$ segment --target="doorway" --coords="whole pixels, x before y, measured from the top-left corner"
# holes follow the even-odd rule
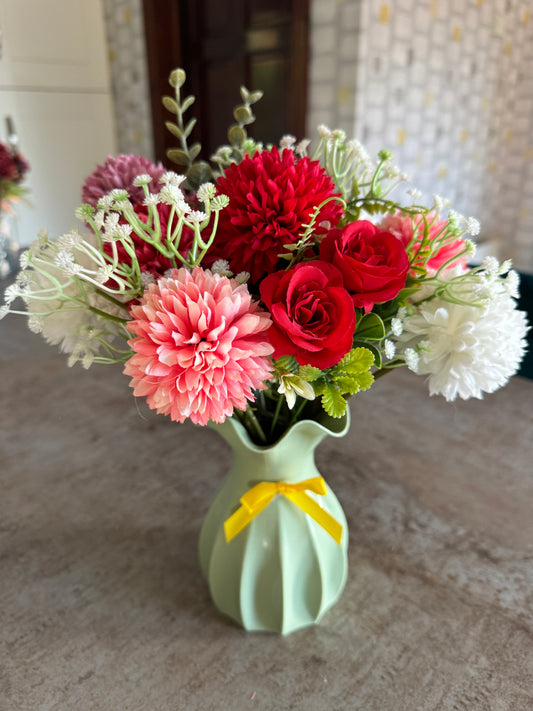
[[[277,143],[284,134],[291,133],[299,139],[304,137],[307,104],[309,0],[156,0],[144,0],[143,5],[149,73],[156,159],[170,166],[166,153],[167,148],[175,147],[176,140],[166,129],[164,123],[172,117],[161,104],[161,96],[173,93],[167,81],[170,71],[177,66],[183,67],[187,74],[186,92],[195,95],[196,101],[191,112],[198,120],[191,140],[202,142],[202,159],[208,159],[218,146],[227,142],[227,129],[233,121],[232,108],[241,102],[239,89],[242,84],[251,90],[262,89],[265,95],[253,109],[258,119],[248,129],[249,134],[266,143]]]

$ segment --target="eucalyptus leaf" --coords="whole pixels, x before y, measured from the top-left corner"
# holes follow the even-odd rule
[[[234,108],[233,114],[236,121],[240,124],[247,124],[253,122],[254,117],[251,111],[246,105],[241,105]]]
[[[180,149],[171,148],[167,150],[167,156],[170,160],[179,165],[184,166],[189,166],[191,162],[189,157],[186,152]]]
[[[169,111],[177,115],[179,112],[179,108],[177,102],[172,98],[168,96],[164,96],[162,99],[163,106]]]
[[[263,96],[263,91],[259,90],[255,90],[257,91],[252,91],[249,95],[249,99],[248,104],[253,104],[260,100]]]
[[[188,183],[192,189],[196,190],[201,184],[212,181],[212,171],[210,166],[205,161],[201,161],[193,164],[186,173]]]
[[[194,161],[198,156],[201,150],[201,144],[199,143],[195,143],[190,146],[189,151],[189,155],[191,159],[191,161]]]
[[[170,73],[169,80],[170,85],[176,88],[181,88],[185,82],[186,78],[186,74],[184,70],[180,68],[176,68]]]
[[[170,121],[165,122],[165,124],[168,131],[173,134],[173,135],[181,140],[183,135],[181,129],[175,124]]]
[[[228,139],[231,145],[235,146],[236,145],[240,146],[245,141],[246,137],[246,133],[242,127],[237,124],[233,124],[228,131]]]
[[[197,119],[195,118],[191,118],[184,129],[184,134],[185,138],[188,138],[194,127],[197,121]]]
[[[190,95],[185,98],[181,104],[181,110],[183,114],[193,103],[194,103],[195,99],[194,95]]]

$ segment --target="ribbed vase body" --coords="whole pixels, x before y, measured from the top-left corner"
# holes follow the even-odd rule
[[[208,512],[201,531],[199,548],[202,571],[209,585],[212,598],[218,608],[249,631],[269,631],[286,634],[319,621],[322,616],[338,599],[346,582],[348,531],[344,513],[335,495],[328,486],[326,495],[307,493],[342,525],[342,535],[340,544],[317,522],[285,496],[277,495],[244,529],[228,542],[224,530],[224,522],[239,508],[241,496],[260,482],[282,482],[292,484],[320,476],[314,460],[314,450],[325,436],[343,436],[350,426],[347,416],[341,420],[327,419],[321,424],[307,419],[297,423],[272,447],[259,447],[252,443],[244,427],[232,418],[215,428],[233,448],[234,462]]]

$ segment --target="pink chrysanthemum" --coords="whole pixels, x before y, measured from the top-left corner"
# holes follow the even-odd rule
[[[82,189],[82,201],[95,207],[99,199],[114,189],[125,189],[130,196],[130,200],[134,205],[143,202],[145,195],[142,187],[133,186],[133,181],[138,175],[149,174],[153,180],[147,185],[150,192],[159,192],[161,185],[157,182],[166,170],[161,163],[155,164],[144,157],[126,154],[120,154],[116,156],[109,156],[103,165],[98,165],[91,175],[86,180]]]
[[[234,274],[245,270],[251,274],[251,283],[257,283],[265,274],[273,272],[285,245],[296,243],[314,211],[323,201],[335,194],[335,186],[318,161],[313,161],[306,157],[298,160],[291,150],[286,149],[280,154],[276,147],[269,151],[258,152],[252,157],[247,157],[240,163],[231,165],[217,183],[220,192],[227,195],[230,200],[228,207],[222,210],[211,257],[227,259]],[[336,201],[330,201],[322,209],[316,223],[328,222],[334,228],[342,215],[341,205]]]
[[[146,396],[149,406],[160,414],[168,414],[173,420],[182,422],[187,418],[203,426],[210,420],[219,423],[232,414],[234,408],[245,410],[247,400],[254,400],[253,390],[265,389],[264,381],[270,378],[272,368],[269,356],[273,349],[264,336],[271,323],[270,317],[253,301],[246,285],[197,267],[191,273],[185,268],[174,270],[170,278],[162,278],[148,288],[140,303],[130,308],[133,320],[128,323],[128,329],[137,336],[128,342],[135,352],[126,364],[124,372],[131,377],[135,396]]]
[[[394,235],[402,241],[403,245],[407,248],[413,237],[416,232],[416,238],[409,251],[413,254],[417,250],[424,235],[424,221],[422,215],[416,215],[412,218],[398,212],[392,215],[386,215],[379,225],[381,229]],[[464,250],[465,244],[462,239],[457,239],[446,244],[436,251],[427,262],[426,266],[430,272],[435,272],[445,263]],[[429,244],[426,250],[426,254],[421,255],[415,264],[421,264],[429,249],[434,249],[432,242],[443,234],[448,225],[447,221],[439,221],[432,211],[427,216],[429,227]],[[449,263],[451,267],[460,266],[464,268],[467,266],[467,258],[464,254],[456,260]]]

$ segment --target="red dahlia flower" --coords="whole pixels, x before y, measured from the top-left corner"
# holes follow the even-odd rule
[[[318,162],[306,157],[298,160],[291,150],[286,149],[280,154],[276,147],[269,151],[258,152],[252,157],[247,157],[239,164],[232,164],[217,182],[218,190],[230,198],[229,206],[220,212],[220,220],[211,255],[212,260],[220,258],[227,259],[234,274],[245,270],[251,274],[251,283],[257,283],[265,274],[273,272],[285,245],[296,243],[303,228],[316,208],[326,199],[336,194],[333,182]],[[322,209],[316,223],[327,221],[334,227],[341,217],[342,211],[339,202],[333,201],[326,204]]]

